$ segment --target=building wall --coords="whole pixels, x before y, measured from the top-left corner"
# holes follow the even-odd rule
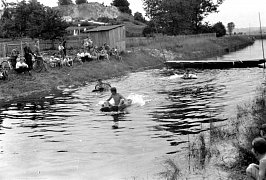
[[[98,46],[103,46],[104,43],[107,43],[111,48],[116,47],[121,51],[124,51],[126,46],[125,45],[125,40],[126,42],[125,35],[125,27],[123,26],[108,31],[90,32],[89,35],[93,41],[94,44]]]

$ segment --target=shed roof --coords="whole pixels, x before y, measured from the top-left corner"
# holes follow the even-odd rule
[[[96,32],[103,31],[107,31],[120,27],[125,26],[123,25],[119,24],[121,25],[104,26],[99,26],[95,28],[87,30],[86,32]]]
[[[88,29],[92,28],[92,26],[79,26],[81,27],[74,26],[70,26],[65,29],[67,30],[80,30],[78,29],[82,30],[86,28],[87,29]],[[94,25],[93,28],[94,26],[95,27]]]

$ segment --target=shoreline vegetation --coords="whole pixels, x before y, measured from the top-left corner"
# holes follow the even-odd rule
[[[108,79],[126,75],[128,72],[139,71],[146,69],[156,68],[160,68],[164,67],[164,60],[195,59],[201,59],[210,57],[214,57],[243,48],[254,43],[254,39],[247,36],[227,36],[229,37],[213,38],[189,38],[180,40],[180,39],[168,39],[164,41],[154,41],[154,43],[136,47],[128,44],[126,51],[122,53],[122,62],[111,57],[110,61],[98,61],[86,62],[82,64],[75,62],[73,67],[52,68],[48,68],[48,72],[43,71],[39,73],[33,72],[31,77],[26,74],[18,75],[11,72],[7,81],[0,81],[0,104],[16,99],[28,97],[41,96],[48,93],[53,89],[55,89],[59,86],[79,86],[88,83],[93,83],[98,79]]]

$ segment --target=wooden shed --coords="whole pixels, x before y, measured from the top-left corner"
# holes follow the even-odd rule
[[[123,51],[125,50],[126,46],[125,26],[123,25],[113,25],[111,26],[99,26],[96,28],[91,29],[86,31],[92,40],[94,45],[101,46],[103,46],[105,42],[106,43],[112,48],[115,47],[113,48],[117,47],[118,50]]]

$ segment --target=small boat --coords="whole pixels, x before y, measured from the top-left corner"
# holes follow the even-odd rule
[[[265,59],[255,59],[253,60],[232,60],[228,61],[222,60],[193,60],[167,61],[165,63],[167,67],[171,68],[182,69],[188,68],[207,69],[216,69],[239,68],[258,67],[258,64],[264,63],[265,61]]]
[[[110,104],[105,102],[106,103],[103,103],[101,108],[100,111],[103,112],[120,112],[124,110],[126,108],[132,105],[132,100],[130,99],[126,99],[124,103],[124,104],[121,105],[120,108],[117,106],[110,106]]]

